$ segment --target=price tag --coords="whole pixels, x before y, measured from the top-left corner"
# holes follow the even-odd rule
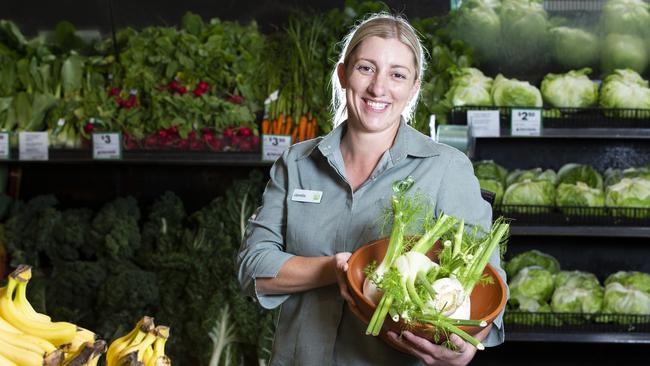
[[[107,132],[109,133],[93,133],[92,137],[93,145],[93,159],[100,160],[120,160],[122,157],[122,153],[121,134],[119,133]]]
[[[262,135],[262,161],[274,161],[278,159],[281,155],[291,144],[291,136],[287,135]]]
[[[500,137],[500,114],[499,110],[467,110],[467,119],[470,130],[470,134],[475,137]]]
[[[19,132],[19,160],[46,161],[49,159],[49,138],[47,132]]]
[[[542,124],[542,120],[541,109],[512,109],[511,116],[511,136],[538,136],[541,134]]]
[[[8,132],[0,132],[0,160],[6,160],[10,159],[10,137]]]

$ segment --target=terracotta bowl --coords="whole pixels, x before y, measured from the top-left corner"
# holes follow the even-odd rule
[[[365,323],[367,324],[372,317],[376,306],[363,295],[363,284],[365,280],[364,270],[373,260],[380,263],[384,256],[387,249],[389,239],[385,238],[368,243],[354,252],[348,261],[347,282],[352,295],[356,302],[358,309],[352,309],[353,313]],[[489,324],[493,321],[506,304],[506,285],[492,266],[488,264],[483,273],[491,276],[496,280],[491,284],[485,285],[477,284],[471,295],[471,320],[484,320]],[[395,323],[388,316],[384,323],[380,336],[392,346],[404,352],[401,347],[386,336],[386,331],[391,330],[399,334],[405,327],[401,320]],[[430,325],[417,325],[408,329],[417,335],[434,341],[434,331]],[[471,326],[461,326],[460,328],[471,335],[475,335],[484,328]],[[438,249],[434,248],[427,255],[434,260]],[[446,339],[439,332],[438,344]]]

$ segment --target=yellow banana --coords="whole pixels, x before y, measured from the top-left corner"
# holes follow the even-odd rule
[[[14,300],[14,302],[18,308],[22,311],[26,318],[35,321],[39,321],[47,323],[51,322],[51,319],[48,315],[39,313],[35,310],[26,298],[26,288],[27,284],[32,277],[31,267],[27,265],[20,265],[9,275],[16,279],[18,283]]]
[[[0,366],[20,366],[14,362],[1,354],[0,355]]]
[[[24,349],[29,350],[42,354],[53,352],[57,349],[54,345],[43,339],[30,335],[13,333],[0,330],[0,339],[8,343],[13,345]]]
[[[75,336],[71,342],[67,344],[62,345],[61,348],[67,353],[74,353],[81,348],[84,344],[88,342],[92,345],[96,339],[96,334],[86,329],[77,326],[77,330]]]
[[[36,321],[26,319],[24,315],[12,300],[17,284],[17,280],[10,275],[8,278],[9,282],[5,287],[0,290],[0,316],[16,328],[24,333],[45,339],[58,347],[63,344],[70,343],[76,334],[76,327],[74,324],[65,322],[53,322],[47,323]]]
[[[0,330],[2,330],[11,333],[18,334],[22,334],[22,332],[9,323],[1,317],[0,318]],[[0,289],[0,294],[2,290],[3,289]]]
[[[95,342],[88,342],[83,344],[75,354],[72,358],[67,359],[63,364],[63,366],[85,366],[92,362],[96,364],[99,358],[106,350],[106,342],[102,340],[99,340]]]
[[[144,351],[153,344],[156,338],[156,335],[154,331],[149,331],[141,342],[137,343],[133,342],[134,344],[126,348],[119,354],[118,359],[123,359],[130,355],[135,354],[137,362],[142,362],[144,355]]]
[[[42,366],[44,363],[44,358],[42,354],[21,348],[8,343],[2,339],[0,339],[0,355],[4,356],[10,360],[21,366]]]
[[[144,362],[146,366],[154,366],[159,358],[165,355],[165,344],[169,338],[169,327],[162,325],[158,325],[155,330],[156,334],[156,339],[153,345],[153,356],[148,360]]]
[[[148,347],[144,350],[143,361],[145,365],[149,365],[150,363],[154,361],[154,352],[152,346]]]
[[[106,356],[107,366],[113,366],[117,365],[118,358],[117,356],[139,336],[140,338],[139,342],[150,331],[154,328],[153,317],[144,316],[128,334],[113,341],[108,349]]]

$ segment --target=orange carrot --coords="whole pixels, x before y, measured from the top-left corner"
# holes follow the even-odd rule
[[[291,134],[291,130],[293,126],[293,120],[292,116],[288,116],[286,120],[286,124],[282,133],[282,134],[286,135],[290,135]]]
[[[298,134],[299,130],[298,128],[294,128],[292,133],[291,136],[291,143],[293,144],[297,142]]]
[[[307,128],[308,123],[307,116],[303,115],[300,118],[298,128],[299,129],[298,138],[299,141],[304,141],[307,137]]]
[[[269,134],[270,122],[268,119],[264,119],[262,122],[262,134]]]
[[[317,126],[317,121],[316,117],[313,117],[311,120],[310,124],[311,129],[309,130],[311,131],[310,138],[315,138],[317,135],[317,130],[318,124]]]
[[[276,125],[275,123],[273,134],[280,134],[281,132],[281,127],[283,126],[284,122],[284,116],[282,112],[280,112],[276,121]]]

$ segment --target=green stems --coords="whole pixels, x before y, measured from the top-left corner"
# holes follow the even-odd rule
[[[420,321],[426,323],[443,330],[457,335],[467,342],[471,344],[479,350],[484,350],[484,345],[474,337],[462,330],[452,323],[459,320],[453,320],[447,319],[441,316],[425,316],[417,318]]]
[[[442,213],[432,228],[425,233],[415,244],[411,250],[425,254],[434,246],[439,237],[450,229],[458,221],[453,217]]]
[[[377,307],[372,317],[366,330],[366,334],[376,336],[379,334],[382,327],[385,319],[391,307],[393,301],[393,297],[387,294],[384,294]]]
[[[510,226],[506,223],[501,222],[496,224],[494,229],[487,239],[487,245],[482,244],[482,248],[475,256],[476,260],[471,264],[466,277],[468,282],[463,285],[467,294],[471,294],[471,292],[476,283],[480,280],[482,274],[491,256],[491,254],[497,247],[501,241],[507,234],[509,227]]]

